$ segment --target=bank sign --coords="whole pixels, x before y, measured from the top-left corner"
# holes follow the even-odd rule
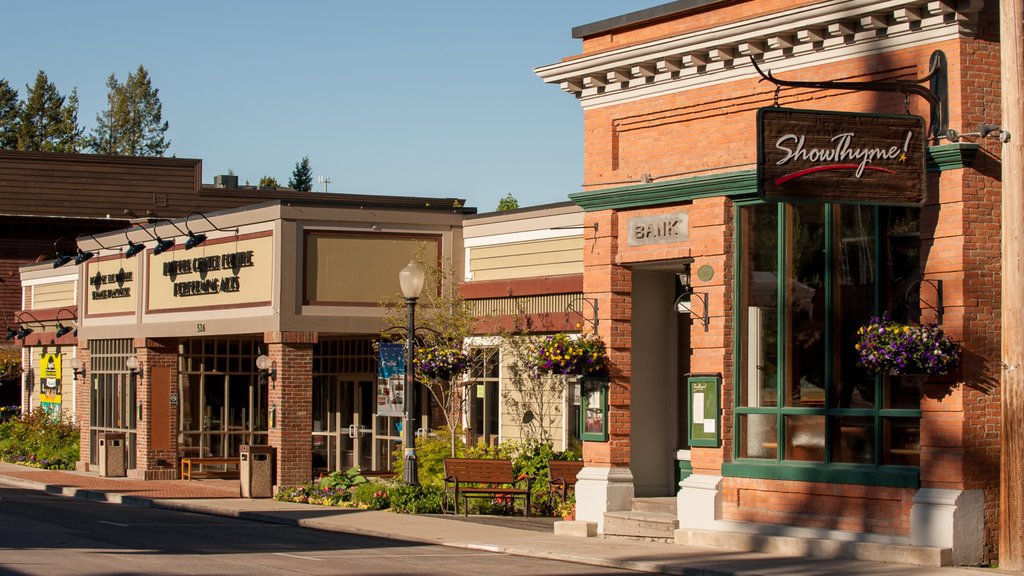
[[[921,206],[926,198],[925,158],[925,123],[922,117],[903,115],[879,115],[776,108],[763,108],[758,111],[758,188],[762,199],[776,201],[819,202]]]

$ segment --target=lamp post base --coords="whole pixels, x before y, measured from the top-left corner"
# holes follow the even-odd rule
[[[414,450],[410,449],[406,449],[404,453],[403,464],[403,482],[410,486],[419,486],[417,466],[417,461]]]

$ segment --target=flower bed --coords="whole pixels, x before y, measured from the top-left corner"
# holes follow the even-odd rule
[[[955,370],[959,365],[961,350],[959,344],[955,343],[936,325],[902,324],[893,321],[886,316],[873,318],[858,330],[858,341],[855,347],[858,353],[858,364],[872,373],[943,375]]]

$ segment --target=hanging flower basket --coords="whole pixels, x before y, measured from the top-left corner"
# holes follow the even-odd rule
[[[0,351],[0,381],[17,379],[22,373],[22,367],[20,357],[4,351]]]
[[[437,380],[449,380],[466,372],[469,366],[469,357],[460,347],[438,346],[419,347],[415,353],[415,359],[416,369],[422,374],[429,378]]]
[[[885,373],[896,375],[914,374],[943,375],[955,370],[960,364],[961,347],[949,338],[937,325],[905,324],[897,323],[884,315],[880,318],[874,317],[858,330],[858,340],[855,346],[858,353],[858,364],[874,374]]]
[[[585,334],[574,338],[563,332],[545,338],[536,344],[533,350],[536,367],[542,372],[550,372],[562,375],[603,376],[608,374],[609,360],[604,342],[595,334]]]

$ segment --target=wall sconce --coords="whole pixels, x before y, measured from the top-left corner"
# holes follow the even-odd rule
[[[73,377],[76,382],[79,376],[84,376],[85,370],[83,365],[81,359],[76,356],[70,359],[69,364],[72,369],[73,373]]]
[[[276,368],[273,367],[273,361],[266,355],[261,355],[256,360],[256,365],[259,371],[259,376],[261,380],[270,380],[272,383],[271,387],[274,388],[274,383],[276,383]]]
[[[16,335],[17,340],[24,340],[27,336],[33,332],[33,330],[26,326],[22,326],[19,330]]]
[[[8,326],[7,328],[7,332],[5,338],[7,340],[12,340],[17,336],[18,332],[19,331],[15,329]]]
[[[145,245],[142,243],[136,243],[131,240],[128,236],[127,230],[125,233],[125,237],[128,243],[128,247],[125,252],[125,257],[129,258],[133,257],[137,254],[145,249]]]
[[[133,355],[125,359],[125,366],[133,376],[141,372],[141,368],[140,363],[137,357]]]
[[[709,331],[710,318],[709,317],[709,294],[706,292],[694,292],[690,284],[690,274],[689,265],[687,265],[682,272],[677,273],[680,292],[673,306],[673,310],[677,313],[693,314],[692,303],[692,298],[697,298],[703,306],[703,312],[698,317],[702,322],[705,332]]]

